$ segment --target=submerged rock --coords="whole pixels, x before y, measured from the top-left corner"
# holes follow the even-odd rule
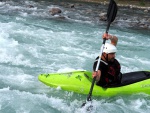
[[[100,16],[100,20],[102,21],[106,21],[107,19],[107,13],[102,13],[98,16]]]
[[[62,12],[60,8],[55,8],[57,7],[50,9],[50,11],[49,11],[52,16],[53,14],[53,16]]]

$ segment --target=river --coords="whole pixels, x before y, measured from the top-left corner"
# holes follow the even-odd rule
[[[82,103],[86,100],[87,95],[76,94],[76,93],[64,91],[58,88],[56,89],[46,86],[38,80],[38,75],[42,73],[48,73],[63,72],[75,70],[87,70],[92,71],[92,66],[95,58],[99,55],[102,42],[101,36],[105,32],[107,23],[96,21],[83,12],[85,8],[94,9],[93,5],[88,4],[82,5],[82,9],[70,9],[60,4],[47,1],[11,0],[4,0],[0,2],[0,69],[0,113],[82,113],[87,113],[86,108],[81,108]],[[120,61],[123,73],[127,72],[145,70],[150,70],[150,43],[150,31],[147,29],[132,28],[125,25],[121,22],[117,22],[112,24],[109,30],[109,33],[117,36],[119,40],[117,45],[118,51],[115,57]],[[118,96],[105,98],[101,97],[92,97],[93,101],[92,102],[93,108],[91,112],[92,113],[150,113],[150,96],[145,94],[132,94],[134,95]],[[53,7],[60,7],[66,19],[54,17],[49,13],[49,9]],[[101,6],[101,8],[106,10],[107,6]],[[28,7],[32,5],[35,7]],[[81,8],[81,5],[77,6]],[[95,15],[93,17],[97,18]]]

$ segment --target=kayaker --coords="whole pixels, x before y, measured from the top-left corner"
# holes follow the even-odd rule
[[[97,62],[99,57],[99,55],[96,59],[93,65],[93,75],[92,73],[93,78],[96,77],[97,85],[104,87],[107,87],[115,85],[120,83],[121,79],[121,75],[122,75],[120,71],[121,69],[120,63],[115,59],[115,55],[117,51],[116,44],[117,46],[118,39],[117,37],[106,33],[104,33],[102,37],[103,39],[104,37],[107,41],[109,38],[110,42],[111,43],[105,43],[105,48],[104,46],[103,52],[101,58],[100,65],[97,72],[95,71],[97,64]]]

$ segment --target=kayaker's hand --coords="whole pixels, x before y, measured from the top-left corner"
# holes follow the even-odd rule
[[[104,39],[109,40],[107,39],[112,39],[113,37],[113,36],[107,33],[104,33],[102,37]]]
[[[102,38],[107,40],[110,39],[112,45],[113,44],[115,47],[117,45],[118,39],[116,36],[111,35],[107,33],[104,33],[102,37]]]
[[[101,72],[99,69],[97,72],[95,70],[92,74],[92,77],[95,78],[96,76],[96,81],[99,81],[100,80]]]

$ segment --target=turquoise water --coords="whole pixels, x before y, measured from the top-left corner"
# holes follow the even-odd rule
[[[49,8],[56,6],[64,10],[64,15],[69,14],[70,10],[66,11],[66,9],[60,6],[47,1],[36,2],[38,1],[19,0],[21,1],[13,0],[6,1],[0,2],[0,54],[0,113],[79,113],[81,112],[86,113],[86,107],[81,108],[82,103],[86,100],[87,95],[81,95],[70,92],[64,91],[59,88],[56,89],[50,88],[38,81],[38,75],[42,73],[61,72],[76,70],[88,70],[92,71],[93,60],[99,55],[100,49],[102,42],[101,36],[105,32],[106,26],[105,24],[97,24],[85,16],[80,14],[78,10],[70,13],[74,16],[70,19],[68,18],[64,20],[52,17],[49,13]],[[150,56],[150,44],[149,46],[150,38],[150,31],[148,30],[126,28],[118,25],[112,25],[108,33],[116,35],[119,39],[118,46],[117,58],[120,62],[122,66],[122,71],[123,73],[132,71],[149,70],[150,62],[149,60]],[[94,97],[92,102],[93,108],[91,112],[94,113],[149,113],[150,111],[150,96],[145,94],[134,94],[134,95],[110,97],[111,98]],[[27,7],[32,4],[33,8]]]

